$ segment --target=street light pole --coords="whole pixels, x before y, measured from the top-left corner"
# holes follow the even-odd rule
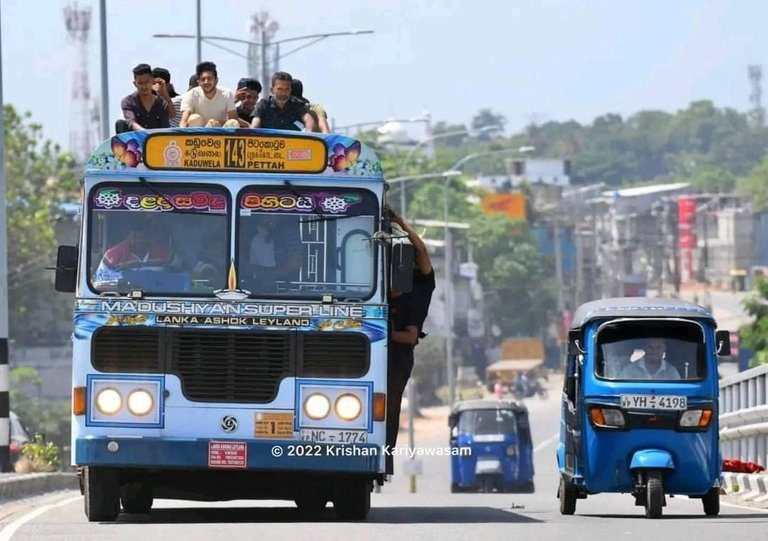
[[[202,62],[201,49],[202,40],[201,27],[201,0],[197,0],[196,5],[196,52],[197,64],[200,64]]]
[[[263,40],[259,42],[223,36],[204,36],[197,34],[153,34],[154,38],[194,39],[208,42],[233,54],[252,60],[253,54],[250,48],[259,47],[263,49],[270,46],[276,46],[274,62],[275,67],[279,66],[279,60],[313,44],[331,37],[353,35],[372,34],[375,30],[354,30],[356,31],[333,32],[300,36],[277,41]],[[249,52],[247,56],[221,46],[214,41],[225,41],[249,45]],[[279,52],[279,44],[301,40],[313,40],[281,55]],[[265,56],[260,56],[262,65],[260,69],[262,79],[265,72],[269,72],[265,62]],[[276,28],[267,28],[267,32],[274,32]],[[250,73],[254,77],[259,77],[258,73]],[[249,61],[249,72],[253,69]],[[266,86],[270,81],[266,81]],[[276,27],[277,23],[273,22]]]
[[[477,130],[463,129],[440,133],[433,135],[429,135],[411,148],[403,161],[400,170],[400,175],[405,175],[408,164],[415,151],[424,145],[439,139],[461,135],[470,135],[474,133],[480,133],[498,129],[498,126],[486,126]],[[400,188],[400,213],[405,219],[406,215],[406,184],[402,184]],[[427,119],[427,127],[429,123]],[[450,169],[456,169],[455,167]]]
[[[106,9],[106,0],[100,0],[100,64],[101,104],[101,121],[100,125],[101,133],[101,139],[105,140],[109,138],[110,131],[109,110],[109,97],[107,40]]]

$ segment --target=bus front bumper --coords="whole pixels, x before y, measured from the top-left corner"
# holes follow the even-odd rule
[[[106,466],[132,468],[176,468],[242,470],[305,471],[378,474],[383,472],[380,465],[383,452],[380,446],[373,444],[323,444],[290,440],[231,440],[101,437],[77,438],[75,445],[75,464],[79,466]]]

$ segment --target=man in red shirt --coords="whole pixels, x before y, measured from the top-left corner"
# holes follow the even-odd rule
[[[107,250],[103,257],[100,267],[105,266],[112,269],[144,263],[148,265],[157,264],[167,264],[171,262],[171,250],[167,244],[159,243],[152,239],[149,224],[143,223],[138,223],[133,225],[126,239],[120,242]]]

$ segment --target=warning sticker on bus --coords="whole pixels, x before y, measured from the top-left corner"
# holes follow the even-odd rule
[[[294,416],[292,412],[278,412],[274,413],[260,412],[256,412],[254,422],[254,431],[255,437],[274,438],[292,438],[294,431]]]
[[[208,453],[208,467],[213,468],[245,469],[247,465],[247,443],[243,442],[225,441],[210,441]]]

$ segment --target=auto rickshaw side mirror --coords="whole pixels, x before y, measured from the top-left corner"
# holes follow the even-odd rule
[[[568,353],[572,355],[576,355],[584,353],[581,342],[582,338],[582,334],[580,330],[576,329],[573,329],[568,331]]]
[[[717,355],[725,357],[731,355],[730,340],[730,332],[727,330],[720,330],[716,332],[715,337],[716,351]]]

